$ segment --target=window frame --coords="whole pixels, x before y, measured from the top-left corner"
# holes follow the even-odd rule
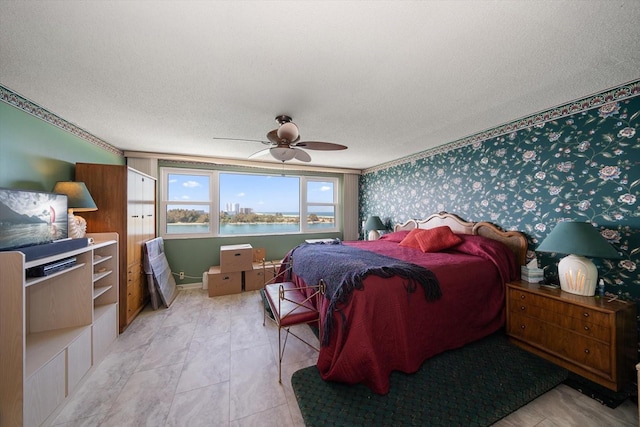
[[[251,236],[267,236],[335,233],[341,231],[340,209],[342,204],[340,198],[340,177],[316,175],[288,174],[286,176],[299,179],[300,184],[299,191],[299,197],[300,227],[298,231],[257,234],[220,234],[219,228],[220,222],[220,174],[241,174],[265,176],[282,176],[282,173],[237,171],[233,170],[214,170],[160,166],[160,173],[161,178],[159,196],[159,235],[165,239],[206,238],[213,238],[217,237],[228,238]],[[167,205],[207,205],[209,209],[209,233],[167,233]],[[179,202],[168,200],[168,177],[175,174],[186,175],[204,175],[210,177],[209,202]],[[334,213],[334,228],[310,229],[307,222],[308,212],[315,206],[332,206]],[[307,202],[308,182],[331,182],[333,186],[333,203],[323,202]]]
[[[301,180],[300,198],[301,202],[300,215],[301,230],[304,223],[304,228],[303,233],[313,233],[308,229],[307,220],[302,221],[302,218],[308,218],[310,207],[317,206],[329,206],[333,207],[334,217],[334,227],[331,229],[323,229],[323,231],[315,233],[330,232],[334,232],[339,231],[340,228],[338,211],[339,205],[339,191],[338,193],[339,181],[337,178],[333,178],[313,176],[307,176],[305,180]],[[333,182],[333,203],[323,202],[308,202],[308,182]]]

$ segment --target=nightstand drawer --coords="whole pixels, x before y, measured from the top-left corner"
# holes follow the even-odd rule
[[[543,322],[519,313],[512,313],[508,327],[508,332],[511,336],[520,338],[555,355],[597,370],[609,377],[611,376],[611,347],[604,343],[570,331],[551,323]]]
[[[540,295],[516,289],[510,289],[509,296],[512,305],[527,306],[531,313],[539,313],[540,311],[561,314],[562,317],[568,317],[588,322],[594,325],[602,325],[610,329],[610,315],[606,313],[601,312],[588,308],[579,305],[569,304],[563,301],[557,300]]]
[[[555,324],[561,327],[585,336],[599,340],[609,344],[611,343],[611,328],[593,322],[593,317],[571,317],[554,309],[560,307],[554,306],[550,307],[552,310],[536,305],[530,304],[528,300],[521,300],[510,303],[510,310],[513,315],[525,315],[546,322]]]

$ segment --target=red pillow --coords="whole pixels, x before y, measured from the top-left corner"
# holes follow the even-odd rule
[[[398,243],[400,242],[408,235],[409,231],[405,230],[400,230],[400,231],[388,233],[381,236],[379,240],[387,240],[391,242],[395,242]]]
[[[437,252],[457,245],[463,240],[458,236],[447,226],[441,226],[435,228],[424,230],[424,232],[415,235],[415,239],[417,240],[420,250],[424,252]]]
[[[419,234],[423,233],[428,230],[415,228],[409,231],[409,232],[399,243],[400,246],[409,247],[421,250],[420,246],[418,242],[417,237]]]

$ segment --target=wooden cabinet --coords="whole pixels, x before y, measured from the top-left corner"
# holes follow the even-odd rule
[[[156,179],[124,165],[113,165],[76,163],[75,179],[85,183],[98,207],[98,211],[82,213],[87,222],[87,230],[92,232],[115,231],[122,237],[120,260],[120,288],[119,292],[120,310],[119,316],[120,332],[124,331],[134,318],[143,308],[148,298],[145,275],[142,266],[142,243],[156,237]]]
[[[118,334],[117,318],[118,254],[117,233],[101,233],[89,235],[97,241],[94,245],[27,262],[23,253],[18,251],[0,252],[0,342],[2,346],[0,353],[0,424],[8,426],[40,426],[76,388],[90,368],[102,358]],[[43,277],[26,277],[26,270],[70,258],[75,258],[75,263]]]
[[[619,390],[625,383],[633,379],[636,360],[636,306],[634,302],[616,301],[609,302],[606,298],[587,297],[567,293],[557,289],[544,288],[537,284],[521,281],[507,283],[507,332],[513,342],[521,347],[555,363],[569,370],[615,391]]]

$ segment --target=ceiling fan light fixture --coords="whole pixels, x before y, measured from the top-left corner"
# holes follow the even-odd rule
[[[291,160],[296,156],[296,152],[293,148],[283,147],[274,147],[270,149],[270,153],[274,158],[283,162],[286,161]]]
[[[288,140],[286,141],[292,142],[296,140],[299,136],[299,131],[297,126],[292,122],[286,122],[281,124],[277,131],[278,138]]]

